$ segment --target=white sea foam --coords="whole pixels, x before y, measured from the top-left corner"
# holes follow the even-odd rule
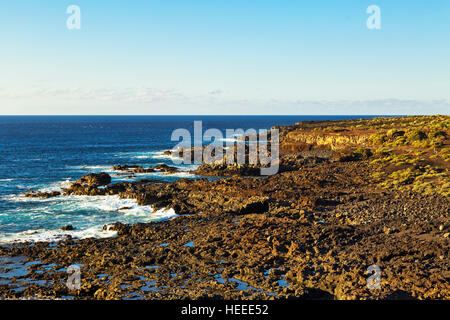
[[[6,244],[22,242],[55,242],[60,241],[66,239],[68,235],[78,239],[92,238],[106,238],[116,236],[117,232],[109,230],[107,231],[103,231],[102,228],[94,227],[88,229],[71,231],[53,230],[42,229],[34,230],[28,230],[23,232],[17,233],[8,233],[0,235],[0,244]]]
[[[195,178],[196,176],[197,175],[188,172],[188,170],[184,170],[180,172],[169,173],[161,172],[157,172],[153,173],[153,175],[161,177],[170,177],[189,178]],[[191,170],[193,169],[188,169]]]
[[[156,210],[151,206],[140,206],[134,199],[122,199],[118,196],[60,196],[46,199],[38,198],[25,198],[23,194],[0,195],[1,200],[20,203],[31,203],[27,205],[17,205],[2,213],[9,215],[16,216],[24,221],[31,221],[27,226],[30,230],[12,233],[4,232],[0,233],[0,244],[17,242],[58,241],[65,239],[68,235],[80,239],[92,237],[97,238],[102,238],[114,236],[115,232],[102,230],[104,225],[120,221],[124,223],[148,222],[165,220],[178,217],[173,209]],[[31,189],[40,192],[48,192],[59,191],[70,186],[72,178],[67,178],[63,181],[57,182],[41,187],[35,184],[22,187],[27,191]],[[184,178],[190,178],[196,176],[187,172],[194,169],[198,166],[183,166],[179,168],[180,172],[169,174],[159,172],[136,174],[134,180],[147,176],[170,176]],[[96,166],[81,166],[69,167],[77,170],[115,172],[110,165],[100,165]],[[59,224],[63,225],[72,224],[77,229],[69,231],[64,231],[52,228]],[[48,219],[52,219],[54,223],[46,229],[42,229],[42,223]],[[114,177],[113,182],[126,180],[126,176]],[[151,157],[163,153],[152,152]],[[5,179],[11,181],[14,179]]]
[[[0,234],[0,244],[5,244],[21,242],[57,242],[66,239],[68,235],[76,239],[97,238],[107,238],[116,236],[118,232],[108,229],[103,231],[103,225],[99,225],[84,229],[70,231],[41,229],[33,230],[29,230],[17,233],[4,233]],[[141,209],[136,207],[129,209],[123,210],[125,215],[141,216],[144,211],[148,211],[147,215],[149,219],[140,220],[143,222],[167,220],[178,216],[173,209],[163,209],[155,211],[153,208],[147,208]]]
[[[58,214],[58,216],[67,215],[68,223],[77,217],[71,216],[79,210],[113,212],[117,212],[120,214],[119,219],[111,217],[112,220],[108,222],[103,220],[100,224],[97,220],[99,214],[93,214],[92,216],[84,217],[83,224],[91,226],[69,231],[43,229],[29,230],[17,233],[4,233],[0,234],[0,244],[11,243],[15,242],[58,241],[62,240],[68,235],[80,239],[88,238],[92,237],[97,238],[104,238],[114,236],[116,233],[112,231],[103,231],[103,226],[109,223],[113,223],[118,220],[122,221],[121,216],[125,219],[125,223],[160,221],[174,218],[178,216],[173,209],[166,209],[156,210],[151,206],[140,206],[134,199],[122,199],[117,196],[64,196],[60,197],[47,199],[23,198],[21,200],[31,201],[54,202],[50,204],[45,204],[45,208],[36,208],[35,212],[28,212],[35,217],[46,215]],[[73,225],[77,227],[77,222]]]
[[[132,158],[139,159],[151,159],[157,153],[153,152],[122,152],[114,154],[115,157],[129,158],[134,159]]]
[[[168,150],[163,150],[164,151],[157,151],[137,152],[123,152],[115,154],[113,155],[116,157],[120,157],[134,159],[178,159],[178,157],[175,157],[171,155],[167,155],[163,153]],[[170,151],[176,151],[174,150],[169,150]]]
[[[152,158],[157,159],[169,159],[173,160],[176,159],[180,159],[180,158],[171,154],[164,154],[165,151],[156,151],[158,152],[153,152]],[[176,151],[174,150],[170,150],[171,152]]]
[[[72,196],[64,197],[72,200],[76,200],[76,204],[78,209],[93,209],[105,211],[115,211],[122,210],[120,211],[126,213],[129,211],[122,208],[130,208],[129,210],[135,210],[135,212],[142,216],[145,216],[154,212],[151,206],[142,206],[138,205],[134,199],[123,199],[116,195],[114,196]]]
[[[129,216],[142,217],[141,221],[147,221],[159,220],[160,217],[172,218],[177,216],[173,210],[163,210],[155,211],[152,206],[141,206],[133,199],[125,199],[113,194],[112,196],[63,196],[58,198],[64,206],[65,210],[70,211],[83,210],[98,210],[108,212],[119,212],[125,216]]]
[[[79,165],[77,166],[66,166],[66,168],[74,170],[78,170],[83,171],[87,170],[92,171],[115,172],[112,169],[112,165]]]
[[[63,188],[67,188],[70,187],[71,183],[73,183],[73,181],[71,181],[67,178],[66,180],[58,182],[53,183],[46,187],[38,189],[37,191],[40,192],[52,192],[57,191],[61,192]]]
[[[67,179],[68,180],[52,183],[45,187],[39,188],[34,188],[34,185],[15,185],[19,189],[23,189],[27,191],[32,189],[38,192],[52,192],[57,191],[61,192],[63,188],[68,188],[74,182]],[[46,200],[48,199],[32,198],[25,198],[23,194],[9,194],[0,196],[1,199],[14,202],[34,202],[42,200]]]
[[[13,202],[48,202],[52,201],[52,198],[47,199],[39,198],[28,198],[24,197],[24,194],[6,194],[8,195],[4,195],[0,196],[1,199],[6,201]]]

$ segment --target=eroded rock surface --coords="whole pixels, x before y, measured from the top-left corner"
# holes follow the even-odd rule
[[[80,178],[77,182],[78,183],[82,185],[86,185],[90,187],[97,187],[107,185],[111,182],[111,178],[110,175],[104,172],[100,172],[102,173],[91,173]]]
[[[56,244],[40,243],[0,247],[0,256],[26,258],[30,262],[28,274],[14,278],[14,284],[0,284],[0,297],[44,296],[49,297],[71,296],[82,299],[287,299],[450,299],[449,270],[449,198],[446,192],[448,141],[427,127],[419,129],[439,147],[423,147],[423,136],[410,134],[413,123],[436,126],[448,136],[447,118],[413,117],[371,121],[308,122],[281,128],[281,171],[275,175],[261,178],[239,173],[216,181],[183,179],[172,183],[146,180],[108,185],[100,188],[97,184],[74,183],[65,194],[113,194],[137,200],[139,204],[174,209],[180,216],[169,221],[129,225],[118,223],[105,226],[104,231],[117,231],[117,237],[104,239],[67,239]],[[68,276],[65,269],[74,264],[81,265],[82,285],[80,290],[69,290],[65,284]],[[369,266],[378,266],[381,271],[381,289],[370,289],[367,285]],[[381,133],[386,135],[391,150],[376,149],[369,142]],[[419,146],[412,143],[395,141],[406,137],[421,139]],[[223,167],[210,168],[211,174],[223,175]],[[390,132],[386,124],[395,124],[396,132]],[[421,156],[405,157],[419,150]],[[425,165],[433,166],[435,172],[425,169]],[[400,131],[404,120],[409,127]]]

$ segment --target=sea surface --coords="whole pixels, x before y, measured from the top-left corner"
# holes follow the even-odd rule
[[[225,133],[225,129],[269,129],[274,125],[291,125],[299,121],[312,120],[330,120],[356,118],[366,118],[370,116],[0,116],[0,244],[28,241],[57,241],[68,235],[78,238],[114,236],[114,232],[101,231],[104,225],[117,222],[129,223],[157,221],[176,217],[176,212],[169,210],[154,211],[151,206],[139,206],[133,199],[120,199],[116,196],[95,197],[81,196],[63,196],[47,199],[34,199],[22,197],[28,190],[43,191],[57,191],[86,174],[93,172],[106,172],[112,175],[113,182],[138,180],[143,178],[171,181],[183,178],[200,178],[188,173],[195,165],[179,165],[183,172],[164,176],[159,173],[137,174],[133,179],[122,176],[115,176],[111,167],[118,164],[152,166],[163,163],[173,165],[171,157],[163,156],[162,152],[173,148],[178,142],[171,140],[171,133],[178,128],[185,128],[192,132],[195,120],[201,120],[203,129],[216,128]],[[69,224],[76,228],[72,231],[61,231],[60,228]]]

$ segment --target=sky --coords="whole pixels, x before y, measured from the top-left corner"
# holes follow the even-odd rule
[[[0,2],[0,115],[70,114],[135,114],[139,115],[176,114],[290,114],[301,115],[356,114],[360,115],[421,114],[450,114],[450,1],[446,0],[345,0],[339,1],[317,0],[313,1],[287,0],[189,0],[133,1],[95,0],[15,0]],[[68,29],[67,20],[71,15],[66,12],[70,4],[80,7],[80,29]],[[380,10],[381,29],[369,29],[367,8],[375,4]]]

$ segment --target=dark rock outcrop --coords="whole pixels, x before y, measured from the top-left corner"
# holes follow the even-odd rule
[[[96,187],[108,185],[111,181],[111,176],[104,172],[100,172],[102,173],[91,173],[80,178],[76,183],[83,185],[87,185],[89,187]]]
[[[270,199],[267,197],[251,197],[242,201],[236,201],[232,206],[230,213],[232,213],[240,215],[256,213],[263,213],[269,211],[269,203]]]
[[[61,192],[57,191],[49,192],[35,192],[30,190],[30,191],[25,194],[24,196],[27,198],[44,198],[46,199],[56,197],[61,195]]]
[[[174,173],[179,171],[179,169],[175,167],[169,166],[165,164],[160,164],[153,167],[154,170],[161,171],[167,173]]]

